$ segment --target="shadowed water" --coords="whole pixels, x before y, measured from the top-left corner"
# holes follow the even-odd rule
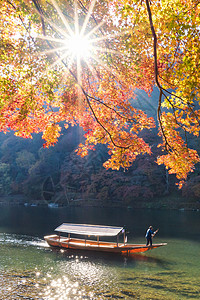
[[[0,214],[0,299],[60,299],[187,299],[200,299],[200,236],[199,232],[200,224],[200,212],[140,210],[80,208],[65,209],[61,208],[55,209],[32,207],[1,207]],[[150,224],[160,228],[159,233],[155,238],[155,243],[166,242],[169,245],[141,254],[136,254],[130,257],[118,255],[64,250],[51,249],[43,240],[44,235],[53,233],[53,229],[63,222],[69,222],[114,225],[119,226],[126,225],[129,231],[128,242],[143,243],[145,230]]]

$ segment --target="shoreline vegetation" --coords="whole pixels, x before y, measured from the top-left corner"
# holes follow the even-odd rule
[[[132,201],[130,204],[126,205],[120,201],[116,201],[112,200],[107,202],[102,200],[96,199],[81,199],[83,198],[75,199],[71,199],[69,203],[61,201],[57,202],[50,202],[46,200],[31,200],[23,195],[18,195],[0,196],[0,206],[21,206],[44,207],[56,208],[61,207],[103,207],[114,208],[139,209],[168,209],[189,210],[193,210],[200,211],[200,200],[192,199],[185,198],[175,194],[176,195],[170,195],[152,199],[148,199],[136,200]]]
[[[167,170],[162,166],[156,164],[156,160],[162,153],[161,149],[155,145],[160,142],[156,134],[157,129],[153,130],[148,134],[145,130],[141,135],[151,146],[153,150],[152,155],[139,155],[131,167],[126,170],[107,170],[102,166],[108,158],[106,147],[102,145],[97,146],[95,151],[90,151],[87,157],[82,158],[75,152],[80,142],[80,127],[70,127],[67,129],[63,128],[59,141],[54,147],[44,148],[41,134],[34,135],[32,140],[14,136],[13,131],[6,134],[0,133],[0,205],[19,205],[46,206],[50,205],[53,207],[60,206],[121,207],[137,209],[149,208],[162,209],[200,209],[200,163],[196,165],[194,172],[190,174],[185,185],[179,191],[177,187],[177,180],[174,174],[169,174]],[[145,92],[140,92],[134,106],[140,105],[141,98],[145,100],[144,109],[150,116],[154,115],[158,94],[158,89],[154,89],[152,96],[149,99]],[[190,139],[191,146],[198,149],[200,154],[200,147],[199,138]],[[153,110],[148,110],[150,106]]]

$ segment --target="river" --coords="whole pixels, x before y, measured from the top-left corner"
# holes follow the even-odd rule
[[[49,300],[76,299],[142,299],[200,299],[200,211],[150,210],[146,210],[95,208],[66,208],[18,207],[0,206],[0,299],[4,300],[31,299]],[[63,222],[67,222],[125,226],[129,231],[128,242],[145,243],[144,234],[149,225],[153,225],[155,229],[159,227],[159,232],[155,238],[155,243],[168,242],[167,246],[129,257],[119,255],[78,252],[51,249],[43,240],[43,235],[52,234],[54,229]]]

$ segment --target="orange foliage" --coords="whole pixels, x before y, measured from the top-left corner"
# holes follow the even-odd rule
[[[199,31],[200,25],[198,1],[166,0],[144,1],[128,0],[96,1],[79,1],[73,6],[70,1],[58,0],[52,4],[47,1],[18,1],[1,1],[1,41],[2,45],[0,55],[2,63],[0,69],[0,131],[14,130],[16,135],[29,139],[34,132],[43,132],[44,147],[52,146],[57,142],[61,131],[60,122],[64,122],[66,128],[70,125],[80,125],[84,130],[85,144],[80,144],[77,153],[83,157],[99,143],[107,145],[110,157],[104,164],[106,169],[128,168],[140,154],[151,154],[151,148],[139,135],[144,128],[150,130],[155,127],[155,122],[142,111],[134,108],[129,102],[135,97],[135,89],[143,89],[150,95],[155,85],[160,89],[160,97],[158,107],[158,119],[163,142],[161,146],[165,152],[157,159],[157,164],[164,164],[170,173],[174,173],[180,181],[180,187],[199,160],[196,150],[188,148],[184,133],[199,136],[200,110],[198,110],[200,84],[198,68],[200,59]],[[65,46],[64,39],[73,34],[74,26],[77,34],[78,30],[91,38],[91,52],[89,57],[69,56],[69,46]]]

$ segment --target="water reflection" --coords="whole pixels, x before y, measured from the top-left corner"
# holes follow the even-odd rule
[[[69,279],[67,277],[63,277],[56,280],[52,280],[49,285],[45,288],[44,297],[47,299],[69,299],[67,298],[71,295],[70,294],[76,295],[77,293],[77,291],[78,283],[72,284],[69,283]]]
[[[48,284],[45,288],[44,293],[40,295],[43,296],[43,299],[58,299],[62,300],[71,299],[82,299],[86,297],[87,295],[86,290],[81,286],[80,285],[78,281],[72,282],[69,277],[65,275],[57,279],[54,279],[48,283]],[[93,297],[93,293],[92,292],[87,296]]]
[[[126,266],[129,264],[133,265],[138,263],[139,262],[147,262],[157,264],[166,268],[167,268],[170,263],[168,260],[161,258],[150,256],[149,257],[147,253],[145,254],[136,253],[130,254],[111,253],[101,252],[85,251],[66,249],[53,248],[49,247],[50,250],[58,255],[62,255],[63,258],[68,259],[73,258],[92,261],[96,263],[102,263],[112,265],[117,264],[122,266],[122,265]]]
[[[121,208],[117,209],[109,208],[75,207],[69,208],[62,208],[52,209],[41,207],[11,207],[1,207],[0,214],[0,231],[8,233],[30,234],[30,235],[42,238],[45,235],[51,234],[58,225],[64,222],[96,224],[121,226],[126,225],[126,227],[130,232],[129,236],[132,238],[144,236],[146,227],[147,229],[150,223],[156,228],[160,228],[159,234],[158,236],[163,238],[167,237],[184,238],[186,235],[188,239],[194,240],[198,239],[200,242],[199,229],[200,212],[167,210],[150,210],[146,209],[136,210],[128,210]]]
[[[166,259],[150,256],[147,254],[135,254],[137,253],[127,255],[127,254],[108,253],[85,251],[66,249],[52,248],[42,239],[25,235],[9,234],[0,234],[0,245],[2,244],[5,248],[6,244],[11,250],[13,245],[13,247],[19,246],[24,247],[28,247],[32,246],[38,249],[45,249],[55,254],[57,259],[60,261],[62,260],[68,263],[73,259],[74,263],[73,269],[77,268],[77,272],[82,275],[85,273],[88,278],[92,280],[91,273],[92,275],[91,267],[89,268],[87,264],[89,263],[100,264],[100,266],[103,264],[108,264],[112,266],[116,264],[120,266],[126,266],[131,265],[133,267],[139,263],[144,262],[159,265],[166,269],[170,263]],[[96,270],[93,271],[94,275],[97,271],[101,274],[101,270]],[[78,270],[80,261],[82,262],[82,266]],[[90,270],[90,276],[86,273]]]
[[[83,209],[81,213],[77,210],[66,211],[62,210],[51,211],[43,210],[17,210],[9,208],[6,215],[2,207],[0,214],[0,264],[0,299],[5,300],[32,299],[48,300],[61,299],[69,300],[74,299],[89,299],[93,300],[116,299],[155,299],[172,300],[199,299],[200,289],[199,285],[200,267],[199,255],[200,251],[199,236],[199,215],[190,213],[184,214],[177,212],[140,212],[130,211],[126,213],[121,211],[115,214],[110,210],[104,215],[101,210],[93,213]],[[153,222],[154,227],[159,223],[160,233],[156,238],[156,242],[168,242],[167,247],[160,248],[141,254],[135,254],[131,256],[125,256],[102,253],[83,252],[68,250],[51,249],[42,238],[45,234],[51,234],[55,227],[65,221],[81,223],[93,223],[113,225],[126,224],[130,231],[129,242],[144,243],[144,234],[143,229]],[[9,219],[11,215],[16,215],[10,222]]]
[[[89,251],[76,251],[50,248],[44,241],[40,239],[22,235],[0,234],[1,254],[1,260],[6,269],[4,268],[2,280],[0,284],[2,286],[4,281],[5,286],[0,293],[1,299],[15,299],[27,298],[52,300],[57,299],[105,299],[109,297],[120,298],[124,298],[123,294],[127,296],[132,292],[127,290],[122,289],[120,281],[123,280],[123,285],[130,281],[127,278],[127,273],[121,277],[122,270],[130,269],[131,273],[134,267],[137,271],[137,265],[144,262],[150,264],[165,264],[164,260],[139,254],[128,257],[116,254],[88,252]],[[6,298],[1,298],[2,292],[6,295]],[[17,270],[13,269],[14,266]]]

